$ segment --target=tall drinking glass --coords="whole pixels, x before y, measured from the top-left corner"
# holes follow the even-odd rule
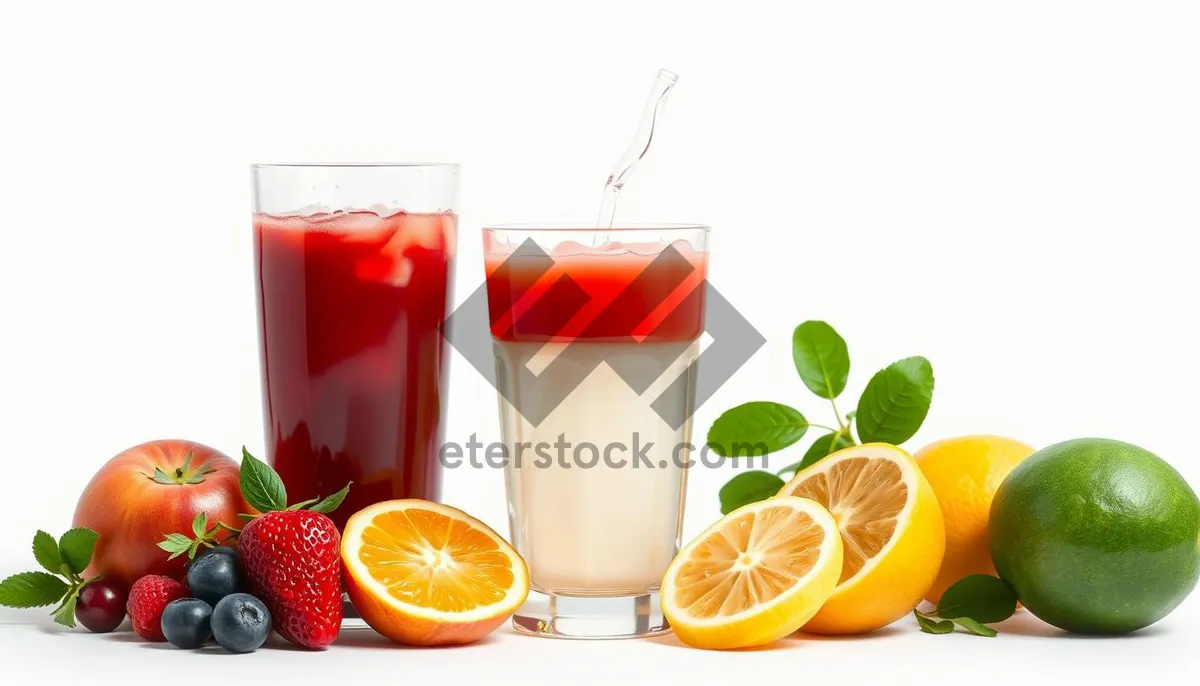
[[[253,226],[267,459],[281,476],[292,502],[327,496],[353,481],[347,499],[331,516],[341,529],[351,514],[371,504],[395,498],[439,499],[441,476],[437,454],[443,438],[447,388],[447,352],[441,329],[452,300],[450,276],[455,252],[459,171],[456,164],[390,166],[255,165],[253,169],[255,212]]]
[[[506,483],[513,543],[528,563],[533,592],[513,621],[519,632],[580,639],[650,636],[670,629],[661,611],[657,593],[663,574],[679,548],[697,368],[703,321],[708,228],[700,225],[647,225],[605,229],[510,224],[484,229],[488,306],[506,461]]]

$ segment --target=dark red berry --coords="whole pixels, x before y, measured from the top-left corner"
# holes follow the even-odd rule
[[[80,592],[76,606],[75,614],[78,621],[92,633],[106,633],[115,630],[126,617],[127,592],[124,588],[113,582],[98,580],[87,584]]]

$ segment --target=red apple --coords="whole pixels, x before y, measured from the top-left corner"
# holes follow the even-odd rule
[[[95,530],[99,535],[87,575],[99,574],[128,588],[143,575],[158,574],[181,579],[187,563],[187,555],[168,561],[169,554],[156,545],[169,533],[182,533],[192,537],[192,521],[199,512],[206,512],[210,523],[221,521],[234,527],[241,526],[237,514],[250,512],[239,489],[239,466],[230,457],[208,446],[185,440],[158,440],[131,447],[110,459],[93,478],[80,496],[72,524]]]

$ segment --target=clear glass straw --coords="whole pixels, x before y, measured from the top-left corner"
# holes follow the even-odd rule
[[[597,228],[611,228],[614,220],[618,195],[627,182],[638,162],[646,155],[652,141],[656,124],[670,92],[676,84],[678,78],[676,74],[666,69],[660,69],[644,109],[639,127],[629,146],[613,168],[605,184],[600,211],[597,223]],[[603,235],[598,234],[597,239],[606,240]]]

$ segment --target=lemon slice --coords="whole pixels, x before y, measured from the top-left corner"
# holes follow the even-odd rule
[[[837,522],[844,545],[843,566],[837,588],[817,614],[803,627],[806,632],[834,634],[861,633],[880,628],[911,612],[928,592],[940,569],[945,548],[945,526],[936,496],[913,458],[906,451],[889,444],[873,443],[840,450],[796,474],[781,490],[777,498],[796,496],[813,499],[827,508]]]
[[[713,649],[742,648],[766,644],[795,632],[817,612],[836,585],[843,566],[843,545],[834,519],[822,506],[811,500],[795,497],[778,497],[740,507],[724,517],[685,546],[677,555],[666,572],[660,591],[663,612],[681,641],[695,647]]]

